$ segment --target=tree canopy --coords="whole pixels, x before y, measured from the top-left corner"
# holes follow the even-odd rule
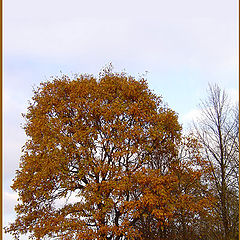
[[[60,239],[119,239],[195,239],[191,231],[199,216],[204,215],[211,217],[211,205],[214,200],[210,193],[206,191],[205,175],[209,170],[206,163],[200,156],[200,146],[194,138],[182,136],[177,114],[163,103],[162,99],[149,89],[145,78],[137,79],[124,73],[113,73],[111,68],[106,68],[96,77],[89,75],[76,75],[73,79],[64,75],[43,83],[34,91],[34,95],[25,115],[26,123],[24,127],[28,139],[24,146],[19,169],[16,174],[12,188],[19,193],[19,203],[16,207],[17,219],[5,230],[16,237],[20,234],[30,233],[33,239],[42,239],[46,237]]]

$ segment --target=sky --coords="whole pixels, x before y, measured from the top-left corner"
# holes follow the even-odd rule
[[[199,113],[198,106],[200,99],[206,97],[206,90],[209,83],[216,83],[229,94],[234,102],[238,99],[239,60],[238,33],[239,4],[238,0],[171,0],[167,1],[159,0],[150,0],[146,1],[136,0],[91,0],[87,1],[77,0],[62,1],[58,0],[44,0],[40,1],[20,0],[8,0],[3,2],[3,63],[4,79],[3,83],[4,145],[4,225],[13,221],[15,216],[14,209],[17,199],[17,194],[12,191],[10,187],[19,163],[21,148],[27,139],[21,126],[24,122],[21,113],[25,113],[29,101],[33,95],[32,91],[33,87],[53,76],[62,74],[87,73],[96,75],[105,66],[111,62],[116,72],[125,71],[130,74],[137,77],[147,72],[149,88],[162,97],[169,107],[178,113],[180,123],[186,128],[191,120]],[[12,239],[11,235],[5,234],[4,239]]]

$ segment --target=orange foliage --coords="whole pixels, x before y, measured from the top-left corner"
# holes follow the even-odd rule
[[[182,143],[181,138],[181,128],[178,122],[176,113],[163,105],[162,100],[149,90],[145,79],[138,80],[124,73],[118,74],[113,72],[109,69],[105,69],[100,74],[98,79],[90,75],[81,75],[71,79],[64,75],[51,81],[43,83],[34,93],[34,97],[25,116],[26,120],[25,131],[29,138],[24,147],[19,170],[16,175],[12,188],[19,193],[19,203],[16,207],[17,219],[5,230],[16,235],[30,232],[35,239],[41,239],[46,236],[64,239],[161,239],[167,238],[167,229],[171,222],[184,214],[193,214],[200,213],[209,206],[209,196],[200,194],[199,188],[202,187],[200,179],[204,174],[204,163],[199,156],[198,148],[192,139],[184,147],[191,151],[185,161],[179,157],[179,149]],[[75,195],[75,201],[66,201],[70,193]],[[60,200],[65,204],[56,204]]]

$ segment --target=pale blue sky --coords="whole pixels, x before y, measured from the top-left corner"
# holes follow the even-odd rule
[[[101,68],[110,62],[114,65],[116,71],[126,70],[131,75],[137,76],[148,71],[147,77],[150,88],[167,102],[171,108],[179,114],[179,120],[185,127],[197,110],[197,105],[200,99],[204,97],[208,83],[217,83],[236,99],[238,94],[238,23],[239,9],[237,0],[172,0],[168,1],[158,0],[150,0],[146,1],[134,0],[108,1],[91,0],[87,1],[77,0],[62,1],[52,0],[33,1],[27,0],[9,0],[4,2],[4,148],[4,189],[5,203],[4,224],[13,220],[14,214],[13,207],[16,202],[16,195],[11,190],[9,186],[18,166],[21,148],[25,141],[25,135],[19,124],[23,123],[21,113],[26,111],[27,102],[32,96],[32,86],[36,85],[52,76],[62,73],[90,73],[97,74]],[[4,239],[13,239],[6,235]]]

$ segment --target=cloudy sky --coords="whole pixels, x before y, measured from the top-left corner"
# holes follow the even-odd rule
[[[18,165],[21,152],[21,148],[25,141],[25,135],[20,126],[24,122],[20,114],[26,111],[27,103],[32,97],[32,88],[52,76],[58,75],[62,72],[67,74],[78,73],[90,73],[97,74],[102,67],[112,61],[115,71],[125,71],[136,77],[148,71],[147,77],[150,87],[156,94],[161,95],[171,108],[179,114],[179,121],[185,126],[197,112],[197,108],[200,98],[204,98],[208,83],[216,83],[230,94],[235,102],[238,97],[238,23],[239,9],[237,0],[154,0],[143,1],[139,0],[91,0],[87,1],[77,0],[62,1],[58,0],[44,0],[40,1],[20,0],[6,0],[4,4],[4,145],[4,224],[14,219],[14,205],[18,196],[10,188],[11,183]],[[13,239],[6,234],[5,239]]]

